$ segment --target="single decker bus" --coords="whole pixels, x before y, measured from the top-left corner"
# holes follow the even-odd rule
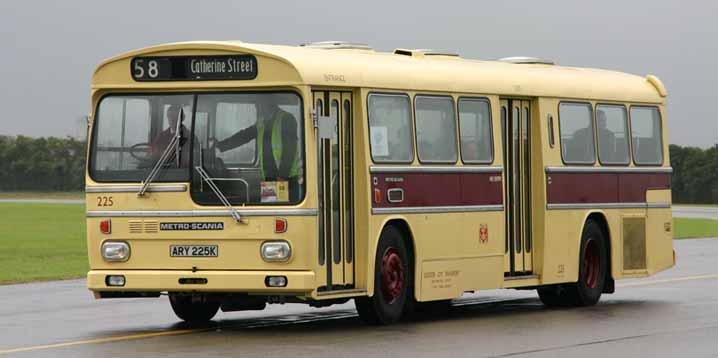
[[[671,187],[664,104],[668,92],[655,75],[639,76],[606,70],[558,66],[550,61],[528,57],[509,57],[490,61],[467,59],[442,51],[403,49],[380,53],[366,45],[346,42],[324,42],[286,46],[227,41],[202,41],[159,45],[128,52],[102,62],[93,74],[86,185],[88,263],[87,286],[98,299],[167,296],[176,315],[187,322],[206,322],[222,311],[260,310],[272,303],[301,303],[321,307],[354,300],[361,320],[373,324],[391,324],[424,305],[444,305],[467,292],[497,288],[535,289],[546,306],[587,306],[596,304],[603,293],[614,293],[615,280],[649,276],[673,266]]]

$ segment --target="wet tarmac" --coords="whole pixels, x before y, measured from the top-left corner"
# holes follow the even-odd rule
[[[673,206],[672,209],[673,217],[688,218],[697,218],[718,219],[718,207],[702,206]]]
[[[219,313],[212,325],[204,327],[187,327],[174,317],[166,297],[150,299],[94,300],[86,289],[82,280],[0,286],[0,356],[34,357],[169,356],[316,357],[320,356],[469,357],[716,357],[718,350],[718,270],[714,265],[718,254],[718,239],[676,240],[678,263],[675,268],[650,278],[619,281],[616,294],[604,296],[598,306],[578,309],[547,309],[541,305],[534,291],[492,290],[466,296],[454,302],[449,312],[438,316],[421,316],[393,326],[383,327],[366,326],[359,321],[352,303],[320,309],[295,304],[273,305],[263,311]]]

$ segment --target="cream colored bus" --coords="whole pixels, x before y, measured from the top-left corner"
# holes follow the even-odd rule
[[[562,67],[540,59],[517,57],[488,61],[465,59],[454,54],[423,50],[399,49],[385,54],[363,45],[339,42],[314,43],[296,47],[233,42],[170,43],[129,52],[100,63],[92,77],[92,110],[86,181],[87,233],[90,268],[87,285],[97,298],[156,297],[167,294],[174,312],[184,321],[210,321],[218,311],[262,310],[269,303],[299,302],[318,307],[354,300],[361,319],[369,323],[390,324],[430,301],[443,305],[469,291],[503,288],[535,289],[546,306],[585,306],[597,303],[602,293],[613,293],[616,279],[650,276],[674,265],[671,212],[671,169],[668,156],[664,102],[667,93],[659,79],[597,69]]]

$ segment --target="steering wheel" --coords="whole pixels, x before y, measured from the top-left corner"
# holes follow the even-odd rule
[[[135,144],[130,147],[129,154],[134,158],[140,161],[146,161],[150,159],[151,153],[151,145],[148,141],[143,143],[139,143]]]

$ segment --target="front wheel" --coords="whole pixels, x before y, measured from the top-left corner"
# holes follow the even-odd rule
[[[408,251],[401,232],[393,226],[387,226],[382,232],[376,254],[374,282],[374,295],[370,297],[360,297],[355,299],[355,304],[361,320],[370,324],[385,325],[395,323],[401,318],[407,302],[410,284],[413,280]]]
[[[206,295],[192,295],[176,294],[170,293],[169,298],[172,309],[179,318],[189,323],[197,324],[200,323],[205,323],[211,320],[217,313],[220,305],[219,301],[209,299]]]

